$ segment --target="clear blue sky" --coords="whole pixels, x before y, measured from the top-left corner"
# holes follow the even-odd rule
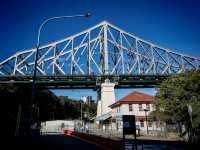
[[[1,0],[0,5],[0,61],[8,57],[17,51],[31,48],[35,46],[36,40],[36,32],[41,22],[45,19],[49,17],[63,15],[71,15],[83,13],[89,11],[93,14],[92,18],[86,20],[85,18],[73,20],[65,20],[55,21],[48,24],[42,33],[41,42],[43,44],[66,37],[67,36],[79,32],[100,22],[106,20],[137,36],[161,46],[175,50],[179,52],[196,56],[200,56],[200,1],[198,0],[140,0],[82,0]],[[62,94],[66,95],[66,92],[61,91],[57,91],[57,94]],[[147,92],[152,93],[153,91],[146,90]],[[122,94],[127,92],[118,92]]]

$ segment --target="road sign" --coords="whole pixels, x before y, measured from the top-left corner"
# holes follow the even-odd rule
[[[126,135],[132,134],[136,135],[136,130],[135,119],[135,115],[123,115],[123,134]]]
[[[135,115],[123,115],[123,137],[124,149],[127,150],[131,148],[132,150],[134,146],[136,148],[137,148],[136,141],[136,128],[135,119]],[[125,135],[130,135],[130,134],[134,135],[135,139],[134,137],[134,143],[135,143],[134,145],[131,143],[127,141],[126,142]]]

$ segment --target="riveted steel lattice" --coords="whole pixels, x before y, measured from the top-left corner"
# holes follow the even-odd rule
[[[198,58],[178,53],[171,50],[160,47],[135,36],[105,21],[104,21],[99,24],[82,32],[66,38],[40,47],[39,50],[39,55],[37,63],[37,76],[76,75],[146,75],[169,75],[178,73],[197,68],[200,63],[200,59]],[[35,48],[18,52],[0,63],[0,76],[24,76],[33,74],[34,62],[36,52]]]

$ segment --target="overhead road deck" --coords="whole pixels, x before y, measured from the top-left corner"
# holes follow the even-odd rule
[[[115,76],[110,75],[102,76],[75,76],[77,75],[71,76],[59,76],[55,75],[57,76],[37,76],[36,82],[37,86],[42,86],[46,88],[55,89],[65,88],[63,89],[71,88],[77,88],[94,89],[101,85],[105,80],[105,79],[109,79],[111,83],[112,82],[116,84],[115,88],[141,88],[143,87],[150,88],[154,87],[159,84],[165,79],[168,77],[166,76],[154,76],[156,75],[149,76],[151,75],[145,76],[147,75],[141,76],[131,76],[127,75]],[[23,85],[32,84],[32,76],[0,76],[0,84],[6,84]]]

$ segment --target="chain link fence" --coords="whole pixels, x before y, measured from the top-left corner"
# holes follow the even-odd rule
[[[159,126],[158,128],[154,128],[154,130],[149,130],[147,135],[147,132],[143,130],[136,130],[138,140],[139,139],[152,139],[157,140],[155,139],[164,140],[181,140],[180,134],[176,125],[172,124],[170,124],[163,126]],[[80,121],[78,126],[77,124],[75,127],[75,131],[100,136],[108,138],[117,139],[122,139],[123,135],[123,133],[122,129],[116,130],[117,129],[107,128],[103,128],[103,127],[98,125],[95,123],[83,123],[81,127]],[[131,135],[127,137],[129,138],[133,138],[135,137]]]

